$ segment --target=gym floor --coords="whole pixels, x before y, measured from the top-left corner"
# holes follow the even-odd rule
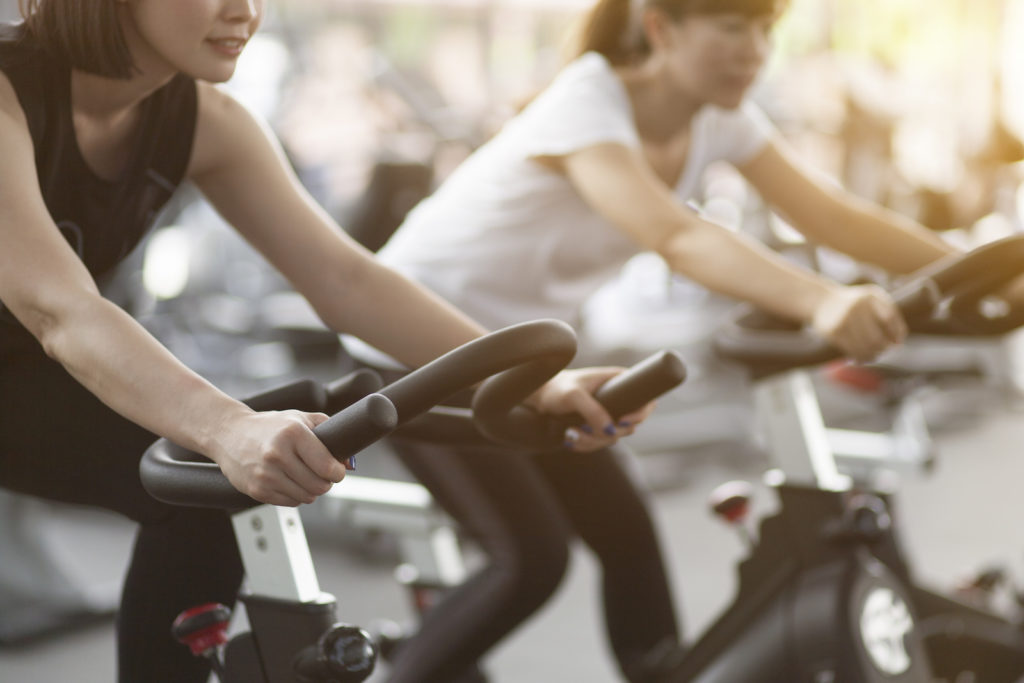
[[[937,468],[931,473],[904,476],[897,511],[908,553],[923,583],[948,587],[961,577],[994,564],[1003,565],[1024,581],[1024,527],[1013,522],[1024,518],[1024,496],[1019,494],[1024,477],[1024,405],[985,393],[982,398],[962,401],[957,418],[934,433],[939,448]],[[744,553],[740,539],[706,512],[705,496],[714,486],[729,479],[743,478],[755,482],[754,515],[762,515],[772,507],[771,493],[758,483],[764,460],[739,448],[721,447],[700,452],[642,456],[638,473],[651,485],[653,505],[660,524],[687,637],[692,637],[726,605],[734,587],[732,563]],[[496,683],[611,683],[619,680],[604,647],[594,563],[581,548],[560,591],[545,609],[504,642],[484,664]],[[314,518],[308,529],[322,586],[338,596],[341,618],[366,626],[381,616],[401,621],[410,617],[404,597],[392,579],[393,557],[385,542],[348,537],[332,538],[323,519]],[[109,618],[59,635],[0,649],[0,681],[23,683],[109,683],[114,680],[113,626]],[[131,528],[114,517],[58,508],[51,514],[85,573],[119,573],[130,542]],[[360,459],[360,472],[368,476],[396,467],[386,455]],[[370,681],[384,681],[384,667]]]

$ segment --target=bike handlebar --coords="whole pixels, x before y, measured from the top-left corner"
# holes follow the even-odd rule
[[[949,256],[919,270],[891,294],[913,333],[952,336],[994,336],[1004,334],[1024,324],[1024,310],[1012,310],[994,314],[986,310],[985,299],[1024,273],[1024,235],[1015,235],[984,245],[964,254]],[[716,349],[722,356],[754,366],[761,376],[799,367],[817,365],[843,357],[842,353],[819,336],[792,323],[763,312],[747,308],[722,329],[714,342]]]
[[[530,448],[550,448],[561,444],[567,422],[540,416],[518,404],[566,366],[575,354],[575,336],[569,325],[551,320],[514,325],[467,343],[381,389],[379,377],[371,371],[359,371],[324,387],[305,379],[249,399],[248,405],[263,410],[299,407],[310,412],[341,407],[340,411],[313,430],[340,461],[347,458],[419,416],[452,395],[485,379],[474,400],[480,431],[500,441]],[[139,468],[144,486],[155,498],[178,505],[244,509],[259,503],[233,487],[216,464],[163,438],[146,450]],[[686,372],[677,354],[664,351],[611,380],[594,396],[616,416],[634,410],[683,381]],[[445,441],[443,432],[436,440]]]
[[[299,381],[247,400],[248,405],[259,410],[297,408],[308,411],[342,408],[334,416],[313,430],[338,460],[344,460],[463,389],[470,387],[499,372],[503,380],[482,386],[487,429],[526,447],[553,446],[553,429],[535,415],[528,424],[523,422],[517,404],[567,365],[575,353],[575,334],[567,324],[549,319],[511,326],[465,344],[385,387],[373,371],[359,371],[324,387],[309,380]],[[233,487],[216,464],[163,438],[146,450],[139,467],[143,485],[157,499],[179,505],[243,509],[259,503]],[[637,408],[656,395],[644,399],[643,392],[661,392],[683,381],[682,363],[675,356],[667,356],[630,381],[608,382],[609,389],[619,386],[620,390],[604,392],[613,405],[639,401]],[[657,372],[671,373],[670,377],[652,378]],[[510,430],[524,430],[510,437]],[[546,435],[540,440],[533,431]]]
[[[562,321],[546,320],[515,325],[481,337],[449,352],[395,382],[343,409],[314,430],[336,458],[343,461],[388,434],[400,424],[411,419],[460,390],[474,385],[492,374],[517,366],[526,366],[538,387],[565,366],[575,354],[576,338],[571,328]],[[232,486],[216,464],[165,439],[160,439],[147,449],[139,466],[144,487],[157,499],[179,505],[244,509],[259,503]],[[327,401],[326,394],[307,382],[298,382],[248,401],[263,409],[293,407],[275,401],[297,399],[320,411]],[[365,389],[373,384],[371,379],[359,382]]]
[[[520,382],[516,377],[498,376],[485,381],[473,396],[472,407],[436,406],[397,429],[393,436],[416,441],[467,446],[485,446],[497,443],[533,450],[549,450],[563,446],[566,428],[579,426],[583,421],[579,415],[559,417],[542,416],[518,403],[514,396],[524,397],[531,392],[511,386]],[[683,382],[686,376],[685,365],[675,351],[661,351],[638,363],[610,380],[594,394],[595,399],[616,419],[637,409]]]
[[[548,450],[561,446],[564,442],[566,428],[580,425],[583,421],[578,415],[559,419],[546,417],[521,405],[521,401],[534,391],[525,377],[521,377],[519,367],[494,376],[484,382],[474,395],[472,405],[474,421],[480,432],[493,441],[540,450]],[[628,370],[605,383],[593,396],[615,419],[642,407],[650,401],[682,383],[686,375],[685,366],[677,353],[670,351],[662,351],[633,366]]]
[[[234,487],[216,464],[197,453],[184,448],[166,439],[159,439],[146,450],[140,463],[140,475],[144,487],[156,499],[177,505],[231,509],[245,509],[260,504]],[[345,460],[391,432],[397,425],[397,413],[391,402],[378,394],[369,394],[312,429],[338,460]]]

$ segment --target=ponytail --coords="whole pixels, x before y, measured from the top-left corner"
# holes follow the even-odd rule
[[[576,35],[570,42],[569,56],[571,60],[591,51],[601,53],[612,65],[621,66],[645,57],[650,53],[650,47],[641,22],[642,11],[649,8],[660,10],[676,21],[689,14],[711,14],[736,12],[747,15],[764,15],[778,16],[790,0],[597,0],[595,6],[583,17]]]
[[[632,40],[628,34],[635,30],[633,16],[633,0],[598,0],[592,10],[583,17],[577,39],[569,55],[574,58],[591,51],[601,53],[611,64],[620,65],[629,61],[633,56],[630,44]]]

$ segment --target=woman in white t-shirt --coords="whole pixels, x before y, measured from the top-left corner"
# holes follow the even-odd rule
[[[887,293],[873,286],[846,287],[786,262],[760,243],[701,218],[685,206],[707,165],[721,160],[733,164],[769,203],[811,240],[896,273],[908,273],[953,251],[922,226],[833,188],[802,168],[762,113],[744,99],[769,53],[769,32],[785,0],[599,0],[585,24],[579,54],[544,92],[460,167],[433,196],[418,205],[380,254],[382,260],[443,296],[491,328],[538,317],[554,317],[578,324],[583,303],[633,255],[645,249],[659,253],[673,270],[714,291],[807,324],[854,359],[870,359],[905,337],[905,324]],[[523,456],[447,451],[443,455],[403,449],[402,458],[455,517],[480,537],[492,563],[429,614],[419,635],[400,649],[391,681],[449,681],[540,605],[557,584],[565,564],[567,540],[577,533],[595,552],[602,565],[606,619],[611,647],[630,682],[655,680],[659,656],[679,639],[652,522],[642,499],[610,451],[581,457],[572,452]]]

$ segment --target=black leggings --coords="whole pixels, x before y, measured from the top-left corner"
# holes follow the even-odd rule
[[[491,561],[427,613],[417,634],[398,650],[388,683],[444,683],[457,678],[491,648],[537,610],[552,595],[567,568],[570,541],[578,535],[596,555],[602,568],[603,603],[608,640],[621,669],[629,679],[644,657],[657,646],[679,641],[674,606],[654,525],[645,501],[624,468],[623,453],[612,448],[593,453],[554,452],[532,455],[501,448],[457,448],[433,446],[396,439],[392,442],[401,460],[452,517],[479,542]]]
[[[153,500],[142,488],[138,473],[139,456],[156,437],[108,409],[55,363],[39,354],[30,353],[0,360],[0,486],[52,500],[94,506],[118,512],[140,524],[125,582],[117,621],[119,682],[124,683],[206,683],[210,666],[173,640],[169,630],[174,617],[182,610],[207,601],[233,604],[242,579],[242,567],[229,517],[223,511],[174,507]]]

